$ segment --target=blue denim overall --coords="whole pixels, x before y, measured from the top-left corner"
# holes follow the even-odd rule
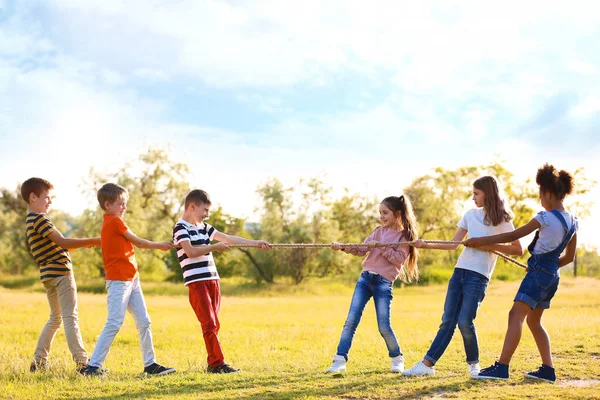
[[[559,271],[559,260],[560,256],[572,238],[577,228],[576,222],[574,220],[570,230],[562,214],[556,210],[550,210],[559,220],[564,228],[566,233],[561,243],[553,250],[549,252],[541,254],[533,254],[535,246],[539,237],[539,230],[537,231],[533,240],[528,249],[532,256],[528,260],[528,270],[526,275],[522,282],[517,294],[514,300],[524,302],[532,308],[547,309],[550,307],[550,302],[557,290],[560,276]]]

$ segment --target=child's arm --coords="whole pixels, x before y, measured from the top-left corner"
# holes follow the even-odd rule
[[[84,247],[100,247],[100,237],[88,238],[66,238],[55,228],[48,236],[48,238],[61,247],[65,249],[76,249]]]
[[[519,240],[515,240],[509,244],[498,244],[484,245],[478,248],[479,250],[488,251],[497,251],[507,255],[519,256],[523,256],[523,251],[522,246]]]
[[[144,239],[137,236],[129,229],[122,235],[137,247],[147,249],[156,249],[165,251],[170,250],[173,246],[173,244],[169,242],[155,242]]]
[[[254,240],[243,238],[238,236],[230,235],[225,234],[221,232],[215,232],[214,239],[218,241],[223,242],[227,244],[245,244],[256,245],[263,250],[270,249],[272,248],[268,242],[261,240]]]
[[[225,251],[229,249],[229,247],[226,243],[222,242],[210,245],[193,246],[189,240],[182,240],[179,244],[189,258],[193,258],[202,256],[214,251],[220,252]]]
[[[577,234],[575,233],[570,241],[567,246],[565,254],[561,257],[559,259],[559,268],[564,266],[574,261],[577,245]]]
[[[420,239],[412,245],[415,247],[425,249],[453,250],[457,249],[459,245],[457,244],[430,243],[426,243]],[[466,229],[459,227],[455,233],[451,241],[461,241],[464,239],[468,232]]]
[[[513,242],[527,235],[540,228],[540,224],[534,217],[530,222],[523,226],[513,231],[495,235],[475,238],[471,238],[466,241],[464,245],[467,247],[472,247],[476,248],[485,245],[500,243],[504,243]]]

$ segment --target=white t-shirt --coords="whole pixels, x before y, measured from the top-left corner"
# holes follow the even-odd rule
[[[539,237],[534,247],[533,254],[541,254],[549,252],[557,248],[564,238],[566,232],[560,220],[551,212],[541,211],[534,218],[539,222],[541,226],[539,230]],[[574,223],[577,228],[577,221],[570,213],[563,211],[559,211],[564,218],[569,230]]]
[[[468,231],[468,237],[473,238],[493,235],[513,231],[514,227],[513,222],[502,222],[496,226],[484,224],[485,213],[483,208],[468,210],[458,223],[457,226]],[[496,264],[497,255],[491,252],[479,250],[474,248],[464,248],[457,262],[455,268],[459,268],[474,271],[483,275],[490,279]]]

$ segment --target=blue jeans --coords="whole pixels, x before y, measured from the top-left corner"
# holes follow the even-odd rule
[[[379,331],[386,343],[390,357],[396,357],[402,354],[396,337],[390,323],[391,305],[393,297],[393,283],[380,275],[374,275],[367,272],[362,272],[357,282],[346,321],[341,336],[337,351],[337,355],[343,356],[347,360],[352,341],[362,316],[365,307],[370,298],[373,297],[374,301]]]
[[[473,271],[456,268],[449,282],[442,319],[438,332],[427,353],[425,359],[435,364],[444,353],[451,340],[457,324],[462,335],[466,354],[466,361],[470,364],[475,364],[479,362],[479,351],[477,335],[474,321],[478,309],[485,296],[489,280],[483,275]]]

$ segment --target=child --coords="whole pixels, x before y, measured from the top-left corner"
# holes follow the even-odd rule
[[[127,309],[133,316],[138,330],[144,365],[144,372],[151,375],[163,375],[173,373],[175,369],[162,366],[156,363],[149,317],[140,283],[138,269],[133,246],[149,249],[157,249],[165,251],[172,248],[172,244],[168,242],[154,242],[137,237],[124,223],[123,218],[128,198],[128,193],[123,187],[108,182],[98,190],[97,197],[101,208],[105,211],[101,234],[102,257],[104,262],[107,296],[108,316],[106,324],[98,340],[88,366],[84,372],[85,375],[95,375],[104,376],[103,365],[115,337],[123,323]]]
[[[207,353],[208,373],[235,373],[240,371],[225,363],[223,353],[220,342],[217,336],[220,328],[218,316],[221,301],[219,277],[213,257],[212,251],[225,251],[229,249],[228,244],[254,244],[263,249],[272,248],[267,242],[258,240],[250,240],[235,236],[227,235],[218,231],[204,221],[207,217],[211,204],[208,194],[202,190],[193,190],[185,197],[184,213],[174,227],[173,232],[173,240],[175,245],[180,247],[177,253],[183,273],[184,283],[189,289],[189,301],[201,325]],[[213,239],[221,242],[214,244],[209,243]]]
[[[411,376],[434,375],[434,366],[443,354],[451,340],[457,325],[463,338],[468,372],[473,376],[480,372],[478,339],[474,322],[477,311],[485,296],[488,283],[496,264],[497,256],[490,252],[465,248],[460,255],[448,285],[441,325],[425,357],[411,368],[405,371],[404,375]],[[505,232],[513,231],[512,216],[506,207],[500,195],[500,190],[496,178],[489,176],[483,176],[473,182],[473,200],[477,208],[467,211],[458,224],[458,228],[451,241],[462,241],[467,234],[471,237],[476,237]],[[522,255],[522,249],[519,241],[515,240],[509,245],[486,246],[480,250],[494,250],[513,255]],[[420,240],[414,245],[419,248],[453,250],[457,248],[457,244],[428,244]]]
[[[573,261],[576,252],[577,240],[576,232],[578,225],[574,216],[565,210],[563,203],[564,198],[573,191],[573,177],[564,170],[559,171],[551,165],[547,164],[537,170],[536,182],[539,186],[541,205],[546,210],[539,213],[526,225],[512,232],[493,236],[470,239],[464,245],[476,248],[486,245],[520,239],[538,229],[534,238],[528,249],[532,255],[528,260],[528,271],[520,286],[509,314],[508,327],[501,355],[498,361],[492,366],[483,370],[476,378],[481,379],[509,379],[509,364],[521,338],[523,321],[526,317],[542,359],[542,364],[538,370],[526,373],[526,377],[555,383],[556,377],[553,365],[549,337],[541,322],[543,312],[550,307],[550,302],[557,290],[559,282],[559,269]],[[566,253],[561,258],[561,253],[566,249]]]
[[[394,332],[391,326],[391,304],[393,296],[393,283],[398,277],[405,282],[418,281],[418,250],[408,245],[370,248],[366,246],[350,246],[346,248],[338,243],[333,243],[331,247],[335,250],[340,250],[358,256],[364,256],[369,253],[362,263],[363,269],[357,282],[346,321],[343,328],[339,344],[331,366],[326,372],[337,374],[346,372],[346,365],[351,344],[365,307],[370,298],[374,299],[379,331],[385,341],[391,361],[391,372],[400,373],[404,370],[404,359]],[[404,241],[413,241],[418,237],[416,221],[412,206],[408,197],[403,195],[399,197],[393,196],[385,198],[381,203],[379,207],[381,226],[377,227],[365,240],[365,244],[389,243]]]
[[[88,358],[81,336],[78,319],[77,290],[68,249],[75,249],[83,247],[100,247],[100,237],[79,239],[65,238],[52,223],[46,214],[52,202],[52,196],[53,184],[43,179],[34,177],[27,180],[21,185],[21,196],[28,206],[28,213],[26,219],[26,229],[27,245],[35,261],[40,269],[40,278],[46,290],[47,299],[50,306],[50,318],[43,329],[38,341],[34,355],[34,359],[30,366],[30,372],[46,368],[51,343],[63,320],[67,343],[79,373],[87,366]]]

